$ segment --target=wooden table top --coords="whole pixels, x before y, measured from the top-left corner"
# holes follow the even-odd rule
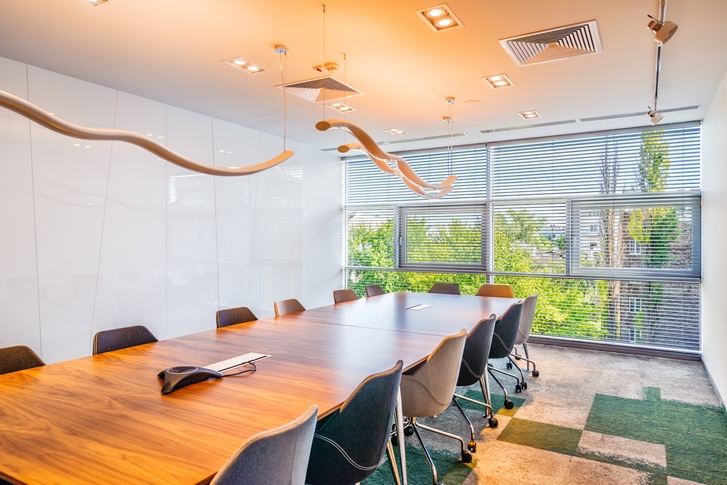
[[[458,333],[463,327],[469,332],[480,320],[495,314],[499,317],[514,303],[520,299],[482,297],[467,295],[454,295],[427,293],[396,292],[313,309],[284,316],[310,321],[366,328],[373,328],[411,333],[420,333],[444,336]],[[409,309],[416,305],[432,305],[419,310]]]
[[[395,293],[270,319],[266,319],[0,376],[0,477],[15,483],[150,483],[203,483],[208,481],[249,436],[290,421],[316,402],[321,416],[336,410],[366,376],[390,368],[401,358],[407,368],[427,357],[444,336],[470,327],[491,313],[501,314],[514,300],[444,295]],[[166,368],[179,365],[205,365],[250,352],[266,353],[273,357],[259,362],[257,373],[198,383],[161,396],[161,381],[155,374]],[[433,305],[417,312],[404,308],[421,303]]]
[[[344,327],[299,320],[281,320],[277,322],[258,321],[0,376],[0,478],[21,483],[195,483],[208,481],[248,436],[285,423],[301,414],[315,402],[323,415],[336,409],[366,376],[392,367],[401,358],[407,367],[422,359],[435,348],[441,338],[428,335],[414,336],[374,329]],[[160,370],[177,365],[205,365],[249,352],[267,353],[273,356],[258,363],[258,371],[249,375],[204,382],[182,388],[166,396],[160,394],[161,380],[155,376]]]

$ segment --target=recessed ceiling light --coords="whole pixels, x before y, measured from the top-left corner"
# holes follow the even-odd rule
[[[108,0],[87,0],[88,2],[89,3],[94,6],[97,6],[101,4],[106,2]]]
[[[459,20],[450,7],[446,4],[436,5],[416,12],[425,23],[431,27],[436,33],[444,30],[449,30],[456,27],[462,27],[463,23]]]
[[[257,74],[265,71],[263,68],[248,61],[238,57],[222,61],[227,63],[232,66],[241,69],[250,74]]]
[[[539,113],[535,110],[530,110],[532,111],[526,111],[518,113],[522,118],[528,120],[532,119],[539,118],[541,117]]]
[[[349,106],[342,103],[333,103],[331,104],[327,104],[328,107],[344,113],[355,111],[357,111],[355,109]]]
[[[483,80],[488,83],[491,88],[495,89],[512,86],[514,85],[506,74],[500,74],[496,75],[483,77]]]
[[[385,131],[394,135],[402,135],[407,134],[407,132],[403,130],[396,128],[389,128],[391,129],[386,129]]]

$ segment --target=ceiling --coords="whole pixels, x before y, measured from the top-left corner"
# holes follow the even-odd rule
[[[283,91],[274,86],[281,84],[280,56],[273,51],[276,44],[287,45],[286,82],[320,77],[312,66],[335,61],[342,67],[334,76],[364,93],[345,101],[357,111],[345,115],[381,141],[392,142],[447,135],[449,128],[441,119],[449,113],[445,97],[454,95],[453,131],[468,134],[453,140],[457,145],[649,124],[647,115],[482,134],[481,131],[648,111],[653,99],[656,44],[647,26],[647,13],[658,17],[658,0],[507,0],[447,0],[465,27],[435,33],[414,12],[437,4],[437,0],[327,0],[325,17],[321,1],[305,0],[186,0],[111,0],[95,8],[83,0],[57,0],[50,2],[0,0],[0,56],[26,63],[278,135],[283,135]],[[678,33],[663,48],[659,109],[700,106],[700,108],[666,114],[663,123],[702,119],[727,68],[727,30],[723,26],[727,5],[723,0],[669,0],[665,16],[679,25]],[[592,20],[597,22],[604,52],[518,68],[499,43],[500,39]],[[342,133],[315,131],[315,123],[324,118],[342,118],[336,111],[288,94],[287,99],[288,137],[322,149],[335,147],[343,141]],[[239,56],[267,70],[253,76],[220,61]],[[483,82],[482,76],[507,73],[515,86],[494,91]],[[408,142],[386,147],[390,151],[448,144],[447,138],[426,142]],[[516,113],[536,109],[543,117],[535,121],[523,121]],[[401,128],[409,134],[398,136],[383,131],[388,128]]]

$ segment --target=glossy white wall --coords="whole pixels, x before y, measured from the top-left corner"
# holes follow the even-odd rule
[[[727,74],[726,74],[708,110],[703,123],[702,164],[702,194],[703,260],[709,264],[702,264],[703,271],[702,310],[702,338],[703,360],[724,405],[727,398],[727,326],[724,319],[727,314],[727,301],[725,297],[725,281],[727,277],[727,255],[724,250],[727,239],[727,225],[724,220],[727,209],[727,139],[724,135],[727,131]]]
[[[334,229],[329,238],[340,238],[340,226],[305,227],[303,193],[318,194],[311,200],[333,204],[307,223],[340,211],[340,194],[325,195],[332,186],[314,186],[330,179],[319,175],[306,182],[303,166],[329,167],[336,175],[340,172],[336,157],[329,157],[324,165],[316,164],[317,151],[307,151],[302,144],[287,142],[296,155],[282,165],[256,175],[230,178],[201,175],[176,167],[135,146],[116,142],[85,142],[56,134],[6,110],[0,110],[0,223],[5,230],[0,245],[0,345],[27,344],[49,363],[90,354],[93,333],[105,329],[136,324],[147,325],[158,338],[168,338],[214,328],[214,314],[219,308],[246,305],[261,317],[271,315],[274,300],[296,297],[311,307],[323,301],[330,288],[322,288],[320,297],[309,296],[307,277],[316,284],[321,280],[320,269],[339,265],[341,261],[324,246],[308,252],[303,247],[310,234],[326,239],[322,231]],[[124,128],[148,135],[185,155],[215,165],[244,166],[272,158],[284,149],[281,138],[65,76],[0,58],[0,89],[25,98],[67,120],[84,126]],[[340,190],[340,173],[333,186],[335,194]],[[303,269],[304,256],[312,258]]]
[[[0,254],[0,346],[23,344],[41,353],[41,346],[36,255],[35,220],[30,133],[30,121],[7,110],[0,110],[0,227],[2,231]],[[0,86],[27,100],[27,84],[26,65],[0,57]]]

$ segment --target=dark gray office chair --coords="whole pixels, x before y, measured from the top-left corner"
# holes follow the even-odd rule
[[[93,355],[136,346],[149,343],[158,342],[158,340],[145,326],[131,326],[101,331],[95,334],[93,342]]]
[[[378,285],[370,285],[365,287],[365,289],[367,297],[371,297],[385,294],[385,291]]]
[[[466,448],[465,442],[461,437],[422,424],[417,421],[417,417],[429,417],[438,415],[447,409],[452,399],[457,381],[466,338],[466,332],[463,328],[460,333],[445,337],[425,361],[403,374],[401,379],[402,413],[408,420],[407,428],[412,429],[420,443],[431,468],[434,485],[438,483],[437,472],[433,461],[419,433],[418,428],[424,429],[460,441],[461,457],[463,462],[468,463],[472,461],[472,456]]]
[[[0,348],[0,375],[45,365],[41,358],[29,347],[21,345]]]
[[[296,299],[289,299],[287,300],[279,301],[274,303],[275,316],[279,316],[302,311],[305,311],[305,307]]]
[[[497,320],[488,359],[508,358],[513,349],[515,340],[516,340],[523,306],[522,301],[511,305]],[[513,406],[513,402],[509,401],[507,391],[503,385],[494,374],[496,372],[513,378],[517,381],[515,393],[527,388],[527,384],[515,375],[493,367],[492,365],[488,363],[488,371],[502,389],[504,394],[505,403],[505,407],[510,410]]]
[[[231,325],[253,321],[257,320],[257,318],[251,310],[247,307],[237,307],[217,311],[216,316],[216,322],[217,328],[225,327]]]
[[[488,319],[480,320],[474,328],[467,334],[459,374],[456,386],[470,386],[479,382],[482,391],[484,402],[454,393],[452,400],[469,425],[471,434],[468,449],[476,452],[475,432],[473,426],[456,399],[461,399],[484,407],[486,411],[483,417],[487,419],[489,427],[495,428],[499,425],[491,404],[488,379],[486,375],[488,359],[496,321],[496,314],[492,314]]]
[[[343,289],[341,290],[334,290],[333,293],[334,303],[336,304],[359,299],[358,295],[354,291],[350,289]]]
[[[449,283],[437,282],[432,285],[429,291],[429,293],[449,294],[454,295],[460,295],[460,289],[459,284],[455,283]]]
[[[532,363],[532,370],[531,375],[536,378],[540,376],[534,361],[530,360],[527,346],[527,342],[532,328],[537,301],[537,295],[533,295],[528,297],[524,300],[518,333],[513,351],[509,357],[511,361],[507,364],[507,368],[511,369],[513,365],[517,367],[524,380],[523,372],[513,359],[526,361],[526,370],[530,371],[530,366]],[[520,355],[517,351],[517,345],[522,345],[524,350],[525,356]]]
[[[395,405],[401,379],[402,361],[398,361],[393,368],[366,378],[336,412],[324,418],[317,424],[305,483],[312,485],[337,485],[358,483],[373,473],[381,463],[384,452],[388,452],[390,465],[397,483],[399,483],[398,470],[389,436],[392,425]]]
[[[217,473],[209,485],[269,484],[304,485],[306,472],[315,429],[318,409],[316,405],[312,405],[303,415],[288,424],[256,434],[248,439]]]

